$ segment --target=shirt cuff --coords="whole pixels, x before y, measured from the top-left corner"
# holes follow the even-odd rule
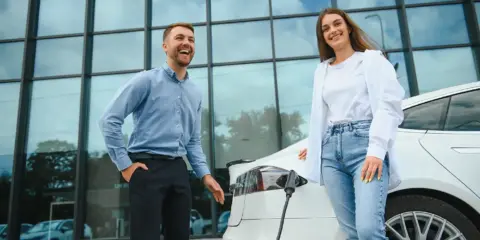
[[[374,145],[370,145],[368,148],[367,152],[367,156],[371,156],[376,157],[382,160],[383,161],[386,155],[387,151],[384,149],[378,146]]]
[[[211,174],[210,169],[209,171],[208,167],[203,167],[195,169],[195,172],[196,174],[199,179],[203,179],[204,176],[208,174]]]
[[[114,162],[116,166],[119,171],[122,171],[132,165],[132,161],[131,160],[128,156],[129,155],[126,155],[122,156],[117,159]]]

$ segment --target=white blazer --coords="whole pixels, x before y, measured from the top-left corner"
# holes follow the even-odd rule
[[[396,73],[392,65],[383,55],[380,50],[366,50],[363,55],[363,69],[371,106],[373,117],[369,133],[372,136],[385,140],[388,144],[388,154],[390,165],[389,190],[400,184],[400,174],[398,173],[397,162],[394,146],[398,126],[402,123],[404,117],[401,105],[405,92],[397,80]],[[321,170],[322,158],[321,160],[322,146],[322,140],[327,126],[326,117],[326,113],[327,107],[323,100],[323,86],[326,75],[326,68],[331,59],[319,63],[315,71],[311,114],[310,119],[307,156],[305,161],[298,161],[304,165],[299,167],[299,174],[311,181],[324,185]]]

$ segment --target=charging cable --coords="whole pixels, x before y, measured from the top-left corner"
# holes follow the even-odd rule
[[[285,185],[284,189],[286,193],[286,199],[283,210],[279,229],[277,237],[277,240],[280,240],[281,235],[283,228],[284,220],[289,201],[289,200],[295,191],[296,185],[297,175],[295,171],[291,170],[288,175]]]

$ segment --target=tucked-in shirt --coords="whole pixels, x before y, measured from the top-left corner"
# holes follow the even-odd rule
[[[179,157],[186,156],[198,178],[210,173],[206,162],[206,158],[201,146],[201,138],[202,94],[187,73],[184,80],[179,80],[173,70],[165,63],[162,67],[138,73],[123,86],[116,94],[112,101],[108,104],[104,113],[99,121],[99,125],[104,137],[108,153],[118,170],[122,170],[130,166],[132,162],[127,153],[143,152]],[[124,142],[124,137],[121,129],[125,118],[132,113],[134,129],[129,140],[127,149]]]
[[[339,64],[327,66],[327,74],[325,80],[323,91],[323,99],[327,106],[327,117],[326,115],[327,124],[333,124],[337,122],[347,122],[361,120],[371,120],[373,117],[366,83],[362,63],[364,53],[360,52],[355,52],[354,54]],[[369,140],[367,155],[387,150],[387,143],[372,137]]]

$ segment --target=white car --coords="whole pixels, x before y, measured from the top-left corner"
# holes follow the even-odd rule
[[[401,184],[389,192],[385,219],[389,239],[413,240],[448,239],[469,240],[480,239],[480,82],[452,87],[404,99],[403,106],[405,117],[397,136],[396,147],[400,163],[398,167],[402,178]],[[286,198],[286,194],[283,188],[287,175],[298,166],[298,152],[308,144],[305,139],[274,154],[255,160],[239,160],[229,163],[230,189],[234,196],[227,230],[223,236],[224,240],[269,240],[276,239]],[[297,186],[287,206],[281,238],[285,240],[309,239],[346,239],[339,227],[324,188],[316,183],[312,183],[300,176],[297,180]]]

